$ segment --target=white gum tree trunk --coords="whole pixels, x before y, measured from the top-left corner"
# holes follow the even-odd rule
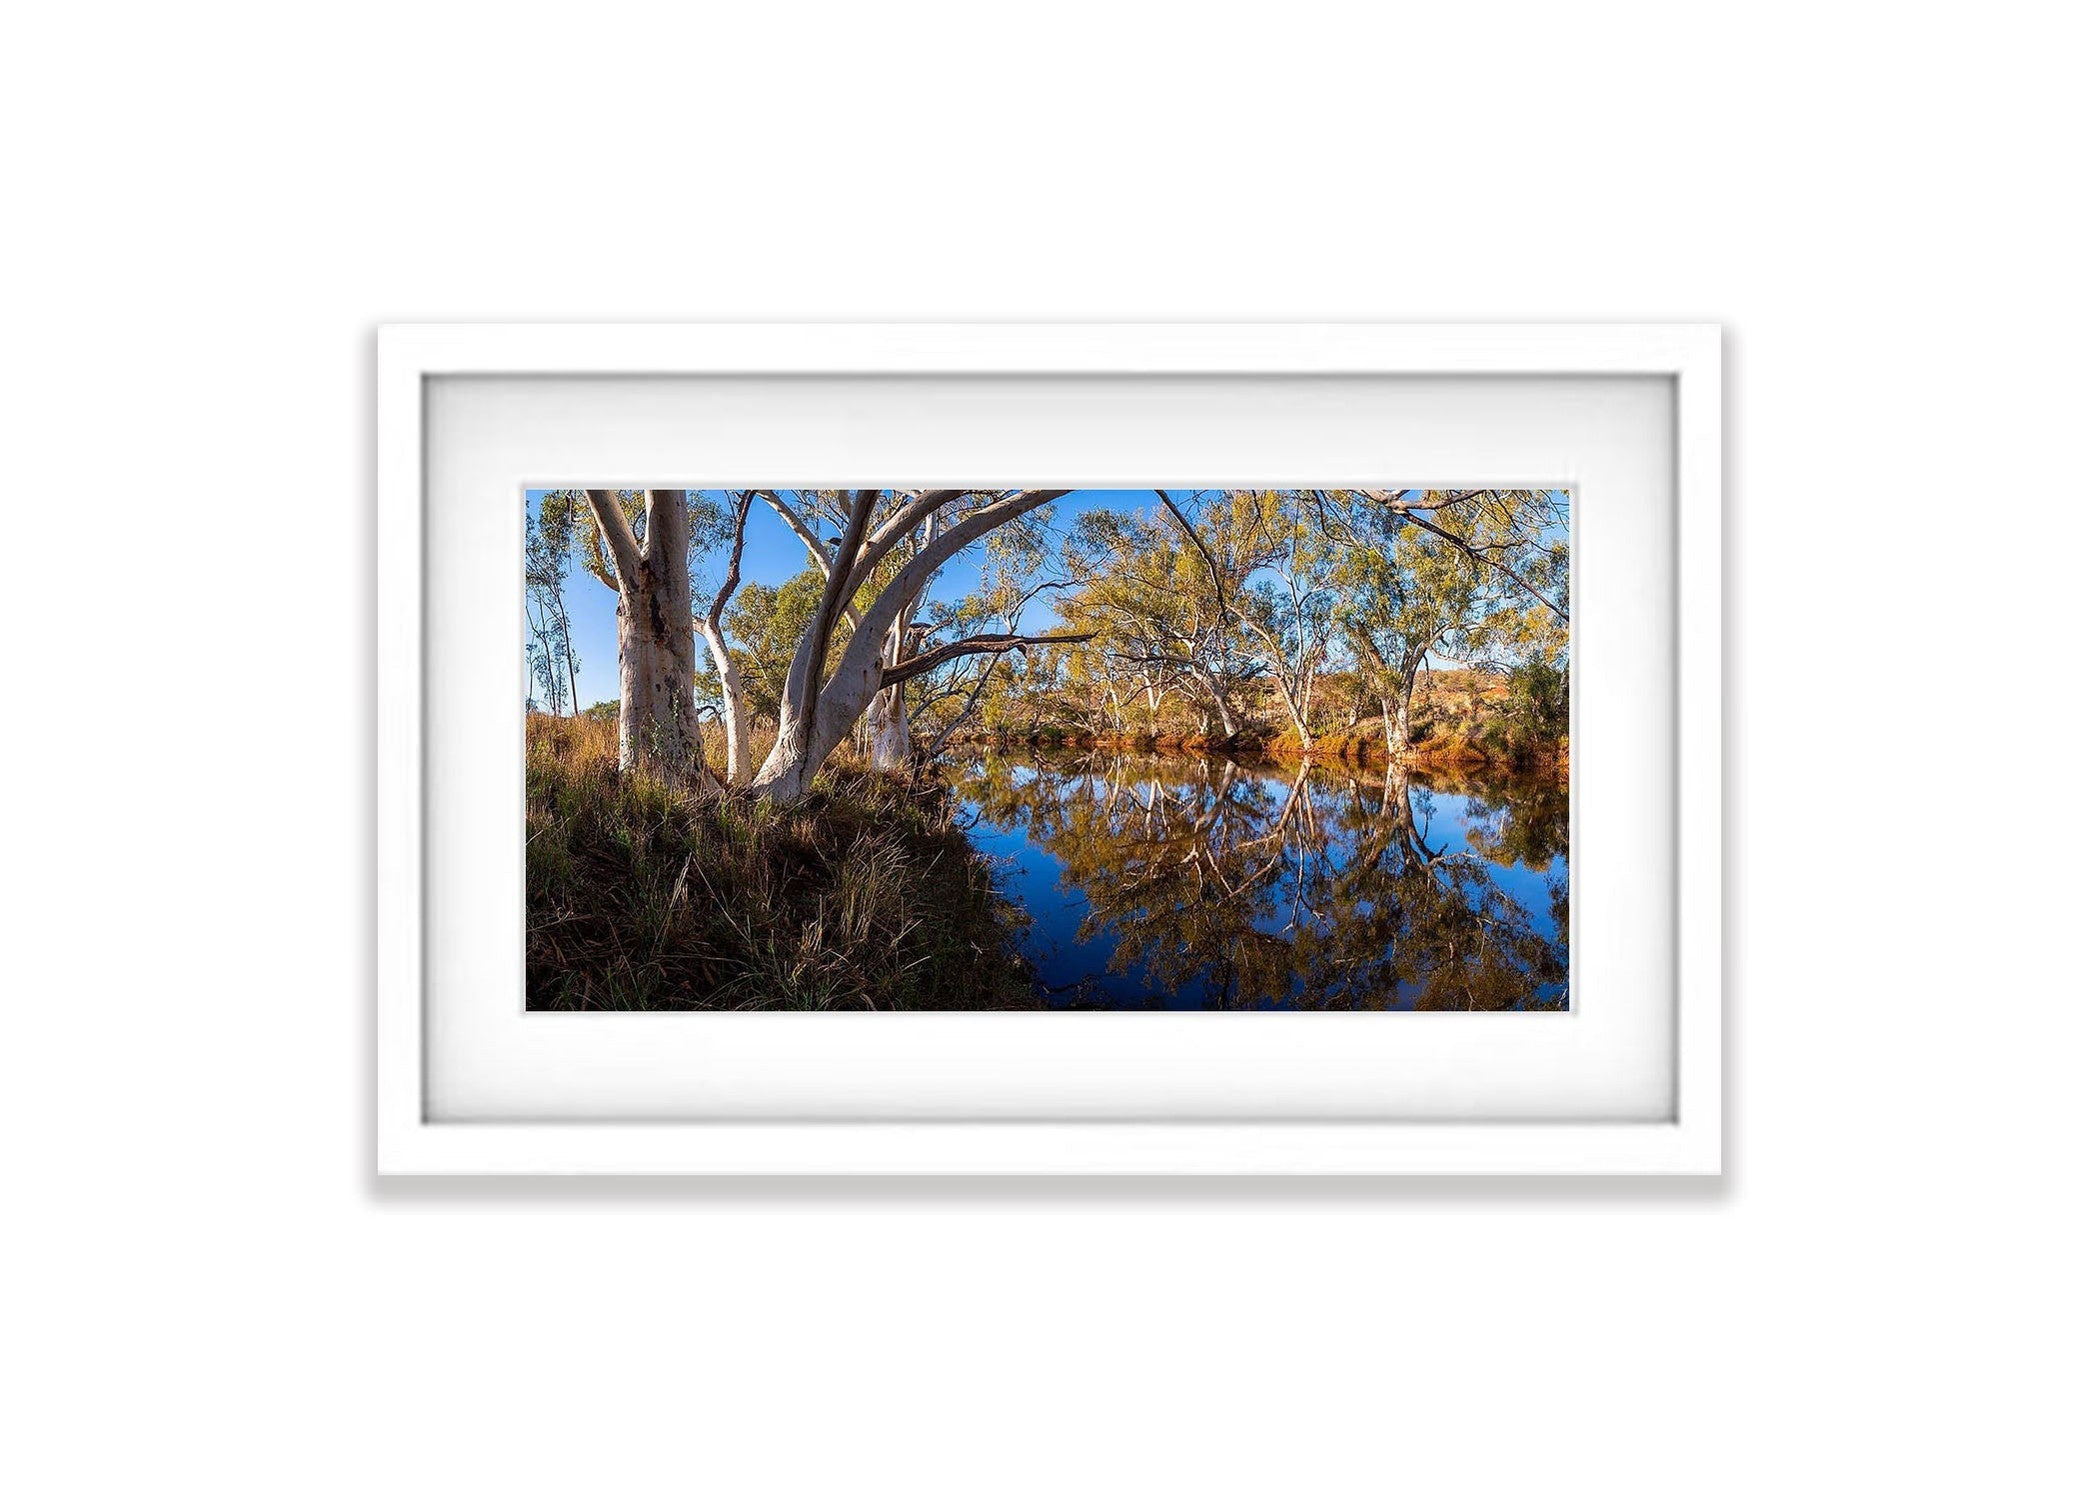
[[[901,771],[909,765],[910,741],[902,695],[904,690],[900,685],[883,689],[877,695],[870,709],[869,758],[874,769],[885,771]]]
[[[1217,721],[1221,726],[1224,739],[1236,738],[1239,727],[1238,721],[1230,706],[1228,693],[1210,673],[1200,673],[1200,680],[1207,693]]]
[[[706,644],[720,681],[721,711],[726,740],[726,778],[732,787],[747,784],[753,775],[749,702],[740,671],[729,651],[726,639],[716,620],[703,617],[695,620],[695,626]]]
[[[871,766],[880,771],[904,772],[911,764],[911,718],[901,682],[879,690],[869,710],[869,755]],[[898,612],[884,639],[883,659],[886,672],[915,654],[924,634],[914,625],[927,589],[923,583]],[[939,535],[941,517],[938,508],[926,514],[911,534],[915,552],[924,552]]]
[[[982,505],[926,544],[894,576],[861,615],[828,678],[821,669],[852,594],[882,558],[939,509],[965,497],[962,491],[937,491],[913,498],[879,528],[874,525],[875,490],[855,492],[823,598],[798,647],[781,697],[778,739],[752,782],[755,791],[775,801],[793,801],[805,796],[818,769],[868,710],[879,693],[956,655],[1022,648],[1037,641],[1011,636],[961,641],[904,662],[885,662],[885,645],[901,614],[917,601],[940,568],[967,545],[1004,523],[1059,498],[1066,490],[1025,491]]]
[[[1395,703],[1391,697],[1381,695],[1379,699],[1388,761],[1397,760],[1403,754],[1406,742],[1403,721],[1395,715]]]
[[[1389,721],[1390,713],[1388,709],[1388,739],[1396,739],[1398,756],[1411,755],[1411,704],[1422,659],[1422,653],[1410,652],[1403,665],[1395,705],[1397,718],[1396,724]]]
[[[908,768],[911,748],[903,685],[899,684],[878,690],[869,709],[869,762],[875,770],[897,772]],[[908,611],[901,611],[885,636],[882,657],[885,670],[896,666],[904,659]]]
[[[1314,742],[1314,736],[1310,733],[1308,722],[1288,681],[1284,679],[1279,685],[1288,719],[1303,748],[1310,749]]]
[[[1282,700],[1287,718],[1302,747],[1310,749],[1314,741],[1308,722],[1310,692],[1314,662],[1310,656],[1294,666],[1282,639],[1249,619],[1244,626],[1259,644],[1261,656]]]
[[[1403,654],[1396,670],[1368,634],[1358,633],[1351,637],[1361,661],[1366,664],[1377,686],[1380,708],[1384,724],[1388,759],[1397,759],[1411,754],[1411,702],[1417,678],[1427,652],[1426,644],[1410,646]]]
[[[646,544],[637,544],[613,490],[588,490],[588,501],[613,565],[619,601],[617,612],[620,668],[619,761],[622,771],[647,770],[673,780],[686,779],[695,769],[699,746],[689,562],[690,522],[683,490],[650,490],[646,500]]]
[[[749,706],[745,686],[721,626],[721,620],[738,587],[747,520],[754,497],[750,491],[742,492],[734,511],[733,542],[725,576],[706,614],[693,616],[693,627],[707,646],[720,683],[721,712],[726,742],[726,778],[730,786],[747,785],[753,776]]]

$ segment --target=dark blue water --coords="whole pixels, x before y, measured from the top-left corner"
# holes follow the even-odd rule
[[[1050,1005],[1074,1008],[1558,1009],[1567,1007],[1567,793],[1557,778],[1433,776],[1386,768],[1291,766],[1196,757],[1026,750],[990,752],[946,766],[969,838],[999,869],[1000,889],[1016,909],[1016,939]]]

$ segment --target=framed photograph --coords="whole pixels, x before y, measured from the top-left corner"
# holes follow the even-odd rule
[[[1684,325],[420,325],[379,330],[379,1172],[390,1173],[983,1174],[1716,1174],[1722,1167],[1720,331]]]

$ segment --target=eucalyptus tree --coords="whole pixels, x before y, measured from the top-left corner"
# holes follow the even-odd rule
[[[1047,664],[1054,668],[1087,643],[1088,632],[1062,632],[1024,638],[1019,632],[1024,611],[1041,595],[1074,587],[1076,580],[1054,568],[1047,509],[1031,512],[991,532],[980,546],[978,582],[967,593],[949,602],[925,603],[924,596],[907,610],[908,628],[891,631],[896,653],[885,648],[885,661],[892,666],[909,655],[923,655],[954,639],[1023,641],[1046,646]],[[998,668],[1013,653],[1029,659],[1026,645],[1016,645],[1013,652],[958,653],[878,695],[868,718],[889,741],[886,750],[871,757],[878,768],[897,768],[912,751],[929,758],[975,715]]]
[[[834,512],[840,528],[835,543],[819,539],[800,515],[791,520],[813,555],[825,561],[824,592],[791,661],[780,699],[778,737],[752,784],[761,795],[784,802],[804,796],[815,773],[882,693],[962,656],[1002,653],[1073,636],[1027,636],[1006,632],[965,635],[917,650],[892,635],[908,611],[917,609],[938,572],[968,545],[1056,500],[1067,490],[864,490],[840,496]],[[872,596],[857,604],[856,595],[870,583]],[[842,626],[848,631],[833,656]]]
[[[585,495],[610,563],[611,580],[619,597],[617,613],[621,694],[619,730],[621,769],[646,767],[675,780],[687,776],[697,762],[699,749],[690,564],[690,518],[684,489],[653,489],[641,492],[642,523],[635,527],[627,508],[629,492],[591,488]]]
[[[696,637],[706,644],[726,742],[726,778],[731,786],[752,779],[751,708],[743,664],[724,630],[725,616],[738,591],[753,491],[728,491],[724,504],[705,493],[679,489],[561,491],[550,492],[542,505],[542,527],[559,553],[579,555],[586,571],[616,594],[621,675],[620,764],[624,770],[644,766],[677,780],[699,770]],[[691,593],[696,562],[726,551],[724,572],[704,612],[695,612]]]
[[[1521,737],[1532,742],[1557,738],[1567,728],[1571,562],[1565,493],[1555,491],[1459,491],[1474,498],[1437,519],[1468,542],[1472,550],[1440,547],[1443,537],[1431,531],[1425,556],[1447,565],[1459,557],[1474,570],[1478,602],[1459,622],[1439,650],[1507,678],[1510,688],[1509,708]],[[1435,577],[1434,563],[1424,564],[1423,576]]]
[[[1336,617],[1339,629],[1380,709],[1388,756],[1405,755],[1412,740],[1412,705],[1420,674],[1432,652],[1459,650],[1455,638],[1476,615],[1484,596],[1481,573],[1459,553],[1420,533],[1380,507],[1359,504],[1343,512],[1344,525],[1323,527],[1320,543],[1326,548],[1338,599]]]
[[[619,765],[624,770],[643,768],[679,781],[698,768],[698,715],[694,696],[696,655],[691,602],[691,529],[686,490],[680,489],[552,491],[543,501],[541,521],[556,545],[579,554],[587,572],[616,594],[620,676]]]
[[[1567,589],[1567,494],[1558,490],[1447,489],[1303,491],[1316,507],[1335,502],[1344,507],[1359,501],[1382,508],[1419,537],[1431,538],[1452,549],[1478,572],[1491,575],[1526,596],[1564,626],[1571,616]]]
[[[787,680],[788,670],[821,596],[826,575],[812,564],[776,585],[753,581],[743,583],[725,612],[723,624],[754,715],[770,723]]]
[[[1186,510],[1164,489],[1155,493],[1203,562],[1219,619],[1244,635],[1276,689],[1292,728],[1304,748],[1313,744],[1312,699],[1335,627],[1332,595],[1320,573],[1321,550],[1309,528],[1302,496],[1296,491],[1197,491]]]
[[[855,491],[831,489],[772,489],[758,492],[765,502],[801,541],[809,555],[811,570],[819,581],[802,629],[813,619],[831,579],[838,548],[852,513]],[[901,688],[882,688],[855,729],[865,738],[871,762],[879,769],[898,769],[908,757],[908,731],[903,712]],[[894,553],[846,593],[839,606],[840,619],[851,630],[861,623],[861,608],[897,570],[898,560]],[[907,601],[880,642],[880,657],[885,669],[904,658],[920,598]],[[902,538],[902,550],[910,550],[927,538],[917,532]],[[783,672],[775,698],[783,697],[787,678]],[[929,530],[938,518],[929,518],[925,525]]]
[[[1244,724],[1243,688],[1264,669],[1236,622],[1235,601],[1256,561],[1240,556],[1239,534],[1212,514],[1201,517],[1208,537],[1167,501],[1166,511],[1151,513],[1097,511],[1081,516],[1073,529],[1069,551],[1086,585],[1058,605],[1062,621],[1103,633],[1109,645],[1103,656],[1119,674],[1146,693],[1155,713],[1160,691],[1174,691],[1227,740],[1236,735]]]
[[[1253,571],[1229,610],[1252,640],[1302,747],[1313,744],[1313,698],[1335,629],[1334,598],[1316,535],[1309,529],[1299,497],[1287,492],[1268,491],[1224,496],[1218,506],[1229,525],[1247,532],[1239,551]],[[1219,578],[1220,602],[1228,600]]]
[[[1403,750],[1410,740],[1409,712],[1416,677],[1430,650],[1460,631],[1474,650],[1564,634],[1569,611],[1566,495],[1550,490],[1391,490],[1363,489],[1198,493],[1191,516],[1163,489],[1157,495],[1205,564],[1220,617],[1247,633],[1268,669],[1301,745],[1311,745],[1310,699],[1333,629],[1340,625],[1380,692],[1389,749]],[[1342,559],[1353,565],[1359,605],[1365,589],[1388,591],[1386,600],[1339,615],[1325,583],[1329,563]],[[1375,625],[1396,636],[1397,650],[1388,654]]]
[[[880,663],[886,678],[870,703],[865,718],[869,764],[879,771],[901,771],[908,766],[911,750],[910,719],[905,680],[888,680],[887,674],[922,648],[932,628],[919,617],[933,578],[930,573],[914,592],[903,599],[891,624],[880,638]],[[880,563],[861,593],[871,595],[906,563],[936,541],[944,518],[939,512],[929,515],[904,537],[891,556]],[[943,666],[964,659],[958,655]]]
[[[536,516],[526,515],[525,584],[528,664],[544,695],[548,711],[557,714],[578,712],[576,676],[580,663],[573,641],[563,587],[567,571],[566,550]]]
[[[976,508],[1007,495],[1004,491],[918,491],[766,490],[757,493],[803,544],[826,589],[836,579],[842,591],[821,675],[828,677],[838,665],[840,626],[852,637],[893,580],[938,546],[941,557],[915,574],[916,585],[893,598],[894,611],[877,637],[876,659],[884,679],[849,732],[858,732],[874,768],[895,771],[908,766],[918,702],[949,699],[958,677],[950,664],[970,655],[1025,649],[1037,639],[1014,634],[1016,623],[995,634],[963,631],[946,640],[939,638],[959,617],[949,610],[926,615],[928,592],[942,565],[961,548],[940,545],[947,529],[971,518]],[[1040,537],[1039,516],[1023,510],[995,526],[983,541],[987,559],[1019,554]],[[865,533],[855,554],[844,547],[862,495],[875,494],[881,526]],[[936,670],[942,678],[929,693],[907,694],[906,684]],[[852,559],[843,575],[837,572],[840,557]],[[905,506],[913,506],[909,523],[900,520]],[[788,695],[784,685],[779,697],[784,711]]]
[[[1412,738],[1412,703],[1420,673],[1433,653],[1503,670],[1533,654],[1564,651],[1569,601],[1566,497],[1563,492],[1538,490],[1305,491],[1308,515],[1339,597],[1337,624],[1381,707],[1389,754],[1403,754]]]
[[[708,647],[718,685],[720,712],[725,734],[726,777],[731,787],[745,784],[751,779],[753,768],[750,741],[750,711],[743,674],[722,627],[724,613],[739,587],[748,518],[755,494],[749,490],[733,493],[726,508],[707,501],[693,528],[693,549],[711,552],[718,546],[727,546],[726,569],[706,612],[693,615],[692,626]]]

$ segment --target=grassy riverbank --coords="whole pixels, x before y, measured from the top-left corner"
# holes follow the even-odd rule
[[[530,715],[527,724],[527,998],[529,1009],[986,1009],[1035,1007],[1027,970],[1009,955],[1008,909],[994,891],[989,867],[954,827],[949,794],[833,762],[808,801],[791,809],[708,790],[677,791],[647,776],[616,774],[616,731],[610,722]]]

